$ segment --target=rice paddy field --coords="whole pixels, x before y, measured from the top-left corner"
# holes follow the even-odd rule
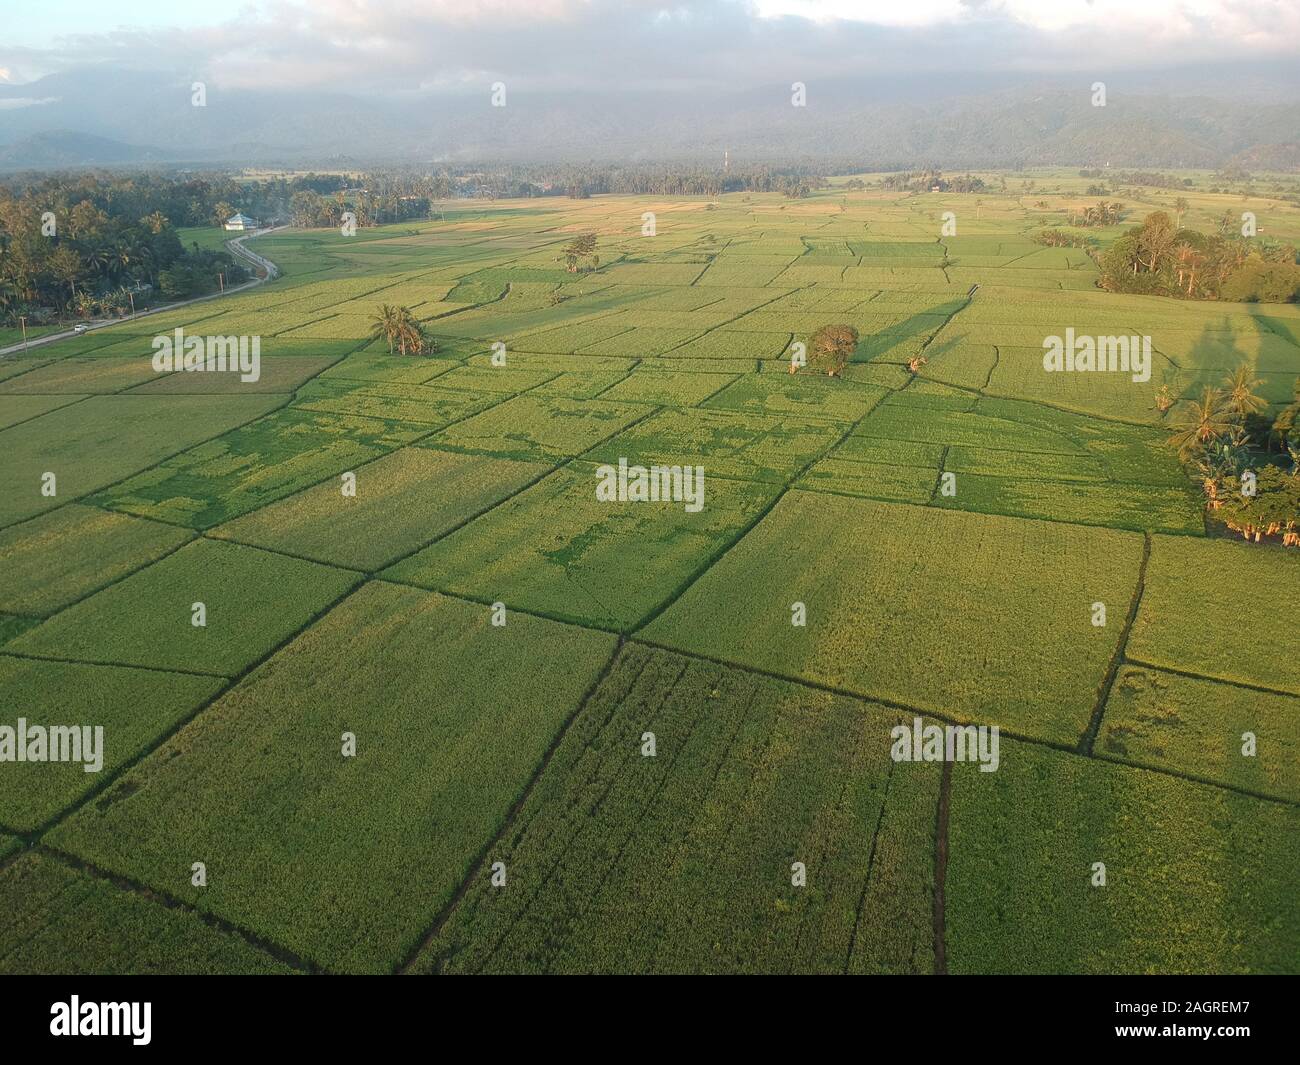
[[[0,726],[103,726],[98,761],[0,760],[0,973],[1296,973],[1300,968],[1300,552],[1220,538],[1206,524],[1200,491],[1169,449],[1156,389],[1190,395],[1244,362],[1277,410],[1300,376],[1300,306],[1200,303],[1103,293],[1088,255],[1031,240],[1055,210],[1084,202],[1079,178],[1042,172],[1033,196],[821,190],[812,195],[454,201],[432,222],[358,231],[283,231],[255,241],[284,276],[240,294],[131,321],[0,360]],[[1075,334],[1151,336],[1150,381],[1118,373],[1044,373],[1042,339]],[[260,375],[153,370],[151,339],[173,331],[261,337]],[[997,762],[899,759],[895,729],[997,726]],[[1206,229],[1226,210],[1255,209],[1276,238],[1300,239],[1300,208],[1199,190],[1184,223]],[[698,499],[601,492],[620,465],[695,470]],[[842,322],[860,334],[842,377],[791,365],[818,327]],[[438,350],[404,358],[371,332],[380,303],[411,307]],[[580,232],[597,233],[600,268],[570,274],[560,248]],[[1134,213],[1169,207],[1174,193],[1151,189]]]

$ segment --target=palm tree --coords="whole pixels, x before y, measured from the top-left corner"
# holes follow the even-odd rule
[[[387,341],[390,355],[393,353],[394,344],[399,338],[403,323],[403,319],[400,309],[386,303],[380,305],[378,312],[370,318],[373,326],[372,337],[382,337]]]
[[[1205,386],[1201,399],[1187,402],[1170,422],[1173,432],[1168,443],[1177,450],[1180,459],[1187,462],[1200,450],[1230,433],[1237,423],[1225,404],[1224,395],[1220,390]]]
[[[82,265],[80,259],[70,247],[62,245],[50,255],[48,263],[49,270],[59,281],[69,286],[69,301],[76,299],[76,282],[82,272]]]
[[[114,278],[119,278],[128,272],[130,267],[138,258],[138,251],[130,237],[120,237],[115,241],[110,253],[110,273]]]
[[[400,355],[421,354],[426,350],[436,350],[436,346],[428,342],[422,324],[408,307],[382,304],[371,320],[373,325],[372,336],[385,338],[392,355],[395,344]]]
[[[422,354],[428,346],[423,324],[415,316],[409,308],[404,306],[397,309],[398,319],[398,327],[397,338],[401,354]]]
[[[413,318],[407,317],[402,322],[398,336],[399,350],[402,355],[423,353],[425,341],[423,328],[419,322]]]
[[[1252,414],[1260,413],[1268,408],[1268,402],[1253,391],[1263,382],[1255,377],[1252,369],[1244,363],[1224,379],[1224,384],[1227,390],[1225,409],[1243,419]]]
[[[158,271],[157,256],[153,247],[148,243],[137,243],[136,250],[138,264],[141,269],[136,271],[137,280],[142,276],[152,283],[156,284]]]
[[[105,273],[111,259],[111,254],[103,243],[96,241],[86,248],[83,254],[84,261],[89,271],[96,275]]]

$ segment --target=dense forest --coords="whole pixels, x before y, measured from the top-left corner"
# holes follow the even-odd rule
[[[208,293],[247,279],[247,269],[228,252],[184,244],[176,230],[187,227],[217,227],[239,210],[263,222],[295,222],[302,225],[334,225],[347,205],[364,225],[429,215],[429,201],[404,199],[410,182],[379,177],[366,180],[365,187],[351,189],[348,176],[308,174],[252,180],[221,173],[126,173],[107,171],[11,178],[0,186],[0,321],[12,323],[23,317],[36,324],[59,317],[109,316],[144,306],[158,296],[170,300]]]
[[[176,227],[209,224],[234,212],[221,197],[239,186],[223,181],[169,179],[158,175],[110,176],[85,174],[52,176],[28,185],[0,187],[0,320],[11,323],[22,317],[36,324],[61,316],[109,316],[148,304],[156,294],[171,300],[205,293],[246,278],[246,270],[227,252],[184,247]]]

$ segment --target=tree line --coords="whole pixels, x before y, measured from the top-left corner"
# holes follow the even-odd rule
[[[1118,292],[1153,294],[1195,299],[1221,299],[1236,302],[1285,302],[1300,299],[1300,267],[1294,246],[1266,238],[1242,236],[1239,223],[1230,212],[1223,217],[1215,233],[1207,234],[1179,226],[1165,211],[1150,213],[1140,226],[1131,228],[1097,256],[1103,290]]]
[[[335,227],[341,224],[346,213],[350,213],[355,224],[359,227],[429,219],[432,202],[427,196],[395,192],[373,192],[367,188],[352,189],[340,189],[329,195],[323,195],[312,190],[302,190],[294,193],[290,200],[289,216],[293,225],[305,228]]]
[[[38,323],[69,315],[84,317],[119,314],[148,302],[153,290],[171,299],[218,289],[221,279],[234,284],[246,278],[246,270],[228,253],[184,247],[169,218],[157,209],[137,218],[132,211],[140,209],[130,197],[118,202],[77,197],[76,189],[64,196],[49,188],[17,194],[0,189],[0,318],[11,323],[23,317]]]
[[[1190,187],[1194,184],[1191,178],[1181,178],[1163,173],[1134,170],[1114,170],[1095,168],[1079,170],[1079,175],[1086,178],[1097,179],[1103,178],[1115,185],[1123,184],[1170,189],[1180,189]]]
[[[81,317],[120,314],[149,301],[151,292],[172,299],[204,294],[247,278],[245,266],[225,251],[183,246],[177,228],[220,225],[238,210],[262,220],[287,218],[290,201],[297,192],[326,194],[348,186],[346,174],[311,174],[255,179],[225,173],[89,171],[32,176],[18,175],[0,181],[0,319],[11,324],[22,316],[36,323],[70,315]]]
[[[936,190],[944,192],[971,193],[988,191],[988,186],[984,179],[968,174],[946,177],[936,168],[923,169],[887,175],[881,179],[880,185],[884,189],[894,191],[926,192]]]
[[[1200,396],[1174,407],[1168,419],[1169,443],[1201,479],[1209,515],[1254,543],[1277,535],[1285,546],[1300,546],[1300,377],[1296,380],[1294,401],[1275,418],[1268,418],[1269,403],[1255,391],[1262,383],[1248,366],[1241,365],[1218,386],[1204,386]],[[1172,405],[1166,385],[1157,400],[1163,410]],[[1288,456],[1288,460],[1274,461],[1274,447]]]
[[[1067,214],[1068,223],[1073,226],[1087,228],[1114,225],[1123,219],[1125,212],[1125,204],[1101,199],[1094,205],[1068,209]]]

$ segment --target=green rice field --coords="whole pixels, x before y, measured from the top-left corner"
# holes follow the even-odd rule
[[[1244,542],[1207,520],[1201,486],[1169,447],[1161,384],[1185,399],[1242,364],[1255,371],[1270,414],[1290,401],[1300,369],[1300,306],[1195,302],[1102,292],[1092,257],[1032,240],[1046,212],[1084,202],[1080,179],[1044,172],[1038,193],[908,193],[832,185],[795,200],[774,193],[448,201],[437,220],[360,230],[281,230],[251,243],[283,271],[272,283],[0,357],[0,973],[1300,973],[1300,549]],[[1043,339],[1074,332],[1151,336],[1154,367],[1144,383],[1122,373],[1045,373]],[[172,331],[261,337],[260,375],[154,370],[150,341]],[[897,735],[958,726],[999,731],[996,761],[899,758]],[[421,356],[391,354],[370,323],[381,303],[409,306],[437,347]],[[2,757],[22,726],[74,726],[83,762]],[[826,324],[853,325],[860,337],[841,376],[817,373],[794,356]],[[1279,240],[1300,238],[1300,209],[1260,197],[1252,206]],[[1198,176],[1187,224],[1207,228],[1240,198],[1207,192]],[[599,268],[569,273],[560,249],[582,232],[598,236]],[[1171,193],[1152,188],[1134,212],[1168,208]],[[637,469],[675,467],[636,496]],[[957,213],[960,236],[940,235],[945,211]]]

